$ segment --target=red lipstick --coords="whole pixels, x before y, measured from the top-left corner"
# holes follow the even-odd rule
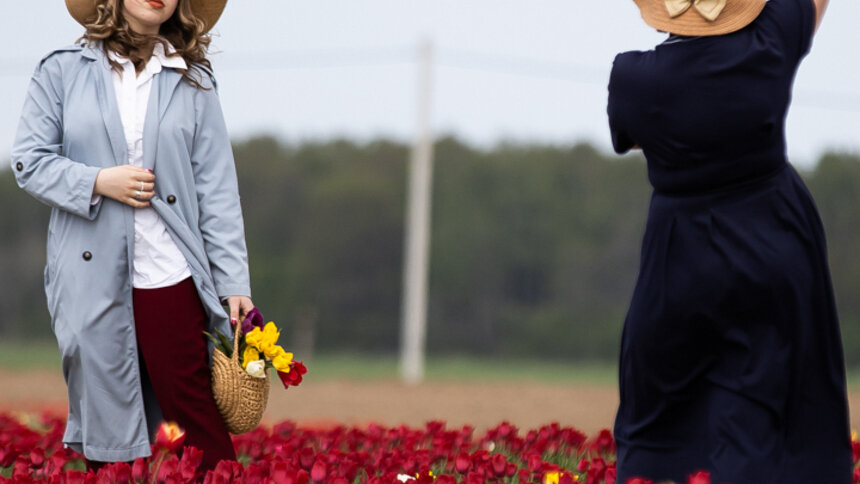
[[[159,0],[148,0],[147,3],[154,8],[158,9],[163,8],[164,8],[164,4]]]

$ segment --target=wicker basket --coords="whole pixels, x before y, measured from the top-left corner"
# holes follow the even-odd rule
[[[270,383],[267,371],[265,378],[257,378],[249,375],[239,362],[238,352],[241,330],[241,324],[236,324],[232,357],[225,356],[218,348],[213,351],[212,364],[212,388],[215,401],[229,432],[233,434],[240,434],[248,432],[254,429],[259,425],[267,404]]]

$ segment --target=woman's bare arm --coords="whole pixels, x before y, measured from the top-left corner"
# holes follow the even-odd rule
[[[816,8],[816,23],[815,25],[816,31],[820,25],[821,21],[823,17],[827,6],[830,0],[813,0]]]

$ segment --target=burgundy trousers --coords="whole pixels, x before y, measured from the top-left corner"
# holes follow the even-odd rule
[[[230,436],[215,404],[211,388],[211,375],[207,342],[202,332],[207,329],[207,318],[202,304],[192,280],[189,278],[173,286],[154,289],[133,289],[133,304],[138,346],[142,356],[141,369],[147,373],[165,421],[174,421],[185,430],[185,446],[192,446],[203,451],[203,460],[200,469],[203,473],[214,468],[220,460],[235,460],[236,456]]]

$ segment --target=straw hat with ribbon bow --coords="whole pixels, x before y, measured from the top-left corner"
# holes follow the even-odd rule
[[[727,34],[741,29],[756,19],[763,9],[767,0],[634,0],[640,9],[644,21],[649,25],[661,31],[687,36],[710,36]]]
[[[206,31],[210,30],[219,19],[225,7],[227,0],[186,0],[191,2],[191,8],[197,18],[203,21],[206,26]],[[66,0],[66,5],[69,12],[74,19],[80,24],[85,25],[96,20],[97,10],[97,0]]]

